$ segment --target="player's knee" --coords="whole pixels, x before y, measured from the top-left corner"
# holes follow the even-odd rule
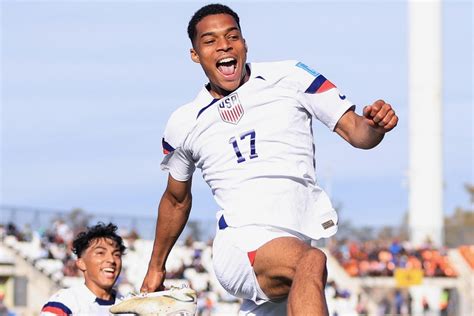
[[[314,277],[319,280],[324,284],[327,277],[326,265],[327,259],[325,253],[320,250],[315,248],[311,248],[305,252],[305,253],[302,257],[297,269],[305,271],[308,275]]]
[[[307,261],[310,263],[314,264],[319,267],[321,266],[325,266],[326,264],[327,259],[326,254],[322,251],[316,248],[311,248],[307,250],[303,256],[303,260]]]

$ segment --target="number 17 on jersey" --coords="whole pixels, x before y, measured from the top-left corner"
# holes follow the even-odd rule
[[[232,144],[235,153],[237,157],[237,162],[240,163],[245,162],[246,160],[243,156],[240,150],[238,142],[238,138],[240,138],[240,143],[243,143],[244,139],[248,137],[250,138],[250,152],[249,159],[253,159],[258,157],[258,155],[256,151],[256,134],[255,130],[251,130],[241,134],[239,137],[231,137],[229,140],[229,144]]]

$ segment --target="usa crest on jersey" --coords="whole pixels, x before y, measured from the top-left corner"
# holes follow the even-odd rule
[[[225,122],[233,124],[237,124],[240,120],[244,114],[244,110],[237,93],[233,93],[219,101],[217,106],[221,119]]]

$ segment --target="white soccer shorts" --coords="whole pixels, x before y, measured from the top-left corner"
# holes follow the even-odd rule
[[[302,235],[277,228],[269,226],[253,225],[247,225],[249,226],[217,228],[216,236],[213,245],[213,262],[214,268],[217,278],[226,291],[235,296],[243,299],[251,301],[257,306],[270,301],[258,284],[256,276],[252,266],[256,250],[268,242],[276,238],[283,237],[295,237],[309,244],[311,240]]]

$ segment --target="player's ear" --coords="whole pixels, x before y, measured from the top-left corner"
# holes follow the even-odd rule
[[[246,53],[248,52],[248,47],[245,39],[243,39]]]
[[[190,51],[191,59],[196,63],[200,63],[200,59],[198,54],[193,47],[192,49],[191,47]]]
[[[86,266],[84,260],[82,258],[78,258],[76,261],[76,264],[77,268],[83,272],[86,270]]]

